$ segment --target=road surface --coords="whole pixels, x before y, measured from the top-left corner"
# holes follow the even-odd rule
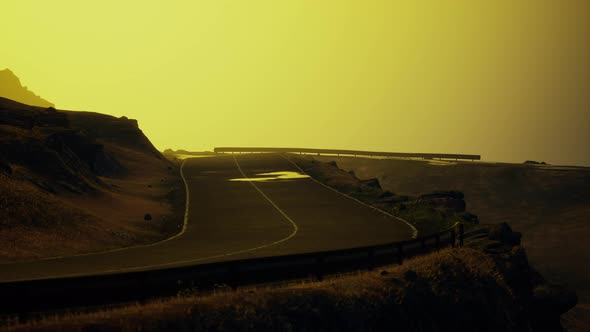
[[[111,273],[171,267],[234,259],[310,252],[357,247],[408,239],[412,237],[412,229],[403,222],[342,195],[308,178],[303,177],[262,181],[248,181],[243,178],[273,177],[264,174],[278,172],[300,172],[297,167],[279,154],[250,154],[246,155],[228,155],[188,159],[184,163],[182,171],[189,195],[185,228],[181,234],[169,240],[155,244],[108,252],[28,262],[4,264],[0,265],[0,281],[9,281]]]

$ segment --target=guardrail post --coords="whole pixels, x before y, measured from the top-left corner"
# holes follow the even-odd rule
[[[436,234],[435,239],[435,245],[437,250],[441,249],[440,248],[440,235],[438,234]]]
[[[459,225],[459,246],[462,247],[463,247],[464,243],[464,225],[465,224],[461,223]]]
[[[451,240],[451,244],[452,248],[455,248],[456,244],[456,233],[455,228],[454,228],[450,230]]]
[[[369,271],[373,270],[375,264],[374,263],[374,249],[372,248],[368,250],[368,265],[367,267]]]
[[[402,265],[403,263],[404,258],[403,245],[401,244],[397,244],[398,257],[399,265]]]
[[[239,268],[238,264],[235,264],[235,263],[230,265],[229,272],[229,278],[228,278],[230,285],[231,289],[235,291],[238,289],[239,279]]]
[[[320,255],[316,257],[316,278],[318,281],[322,281],[323,279],[323,273],[324,257]]]

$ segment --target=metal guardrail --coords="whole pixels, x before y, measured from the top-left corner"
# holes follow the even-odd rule
[[[363,156],[382,157],[395,157],[410,158],[437,159],[476,160],[481,160],[481,155],[459,154],[424,153],[411,153],[389,152],[366,151],[356,150],[326,149],[298,148],[286,148],[264,147],[216,147],[213,152],[220,153],[273,153],[298,153],[315,154],[319,155],[323,154],[338,155]]]
[[[463,224],[457,223],[450,228],[434,234],[404,241],[363,247],[317,252],[236,260],[162,269],[111,274],[8,282],[0,283],[0,315],[18,315],[22,321],[27,321],[32,313],[80,307],[108,305],[140,301],[158,297],[175,296],[184,289],[200,290],[212,290],[218,285],[226,285],[234,289],[241,286],[280,281],[314,278],[320,280],[326,275],[364,269],[369,269],[388,264],[402,264],[405,258],[451,246],[463,246]]]

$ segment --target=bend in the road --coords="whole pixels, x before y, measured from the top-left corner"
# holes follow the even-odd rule
[[[308,174],[298,165],[289,158],[281,154],[281,158],[282,157],[287,160],[291,163],[302,173],[308,175],[310,179],[316,183],[333,191],[354,201],[360,204],[370,208],[394,219],[402,222],[412,229],[412,238],[417,238],[418,232],[415,226],[403,219],[399,217],[393,215],[383,210],[365,203],[353,197],[339,191],[317,180]]]

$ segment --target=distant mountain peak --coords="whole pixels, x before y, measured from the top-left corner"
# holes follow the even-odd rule
[[[0,70],[0,96],[22,103],[33,106],[46,107],[54,107],[54,104],[42,98],[31,91],[27,87],[22,85],[20,79],[9,69]]]

